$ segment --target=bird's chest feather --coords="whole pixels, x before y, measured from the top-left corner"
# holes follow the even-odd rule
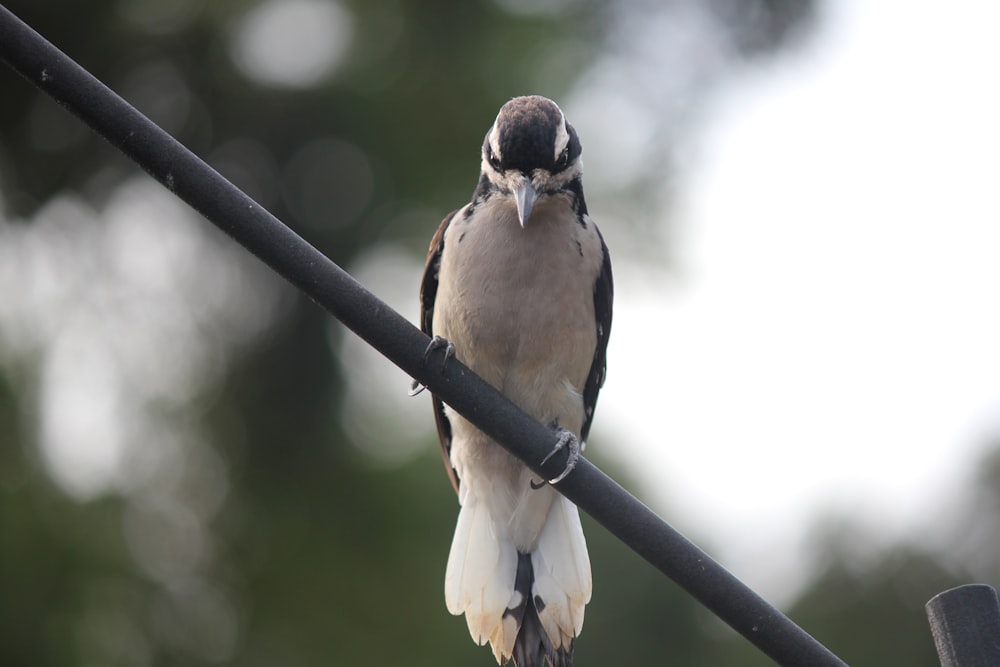
[[[541,375],[568,381],[578,392],[584,384],[596,345],[593,287],[602,257],[599,238],[592,224],[582,225],[564,202],[540,202],[524,229],[518,224],[513,206],[506,202],[485,206],[448,227],[439,274],[439,289],[433,329],[455,343],[457,356],[502,391],[512,380],[512,374],[521,379]]]

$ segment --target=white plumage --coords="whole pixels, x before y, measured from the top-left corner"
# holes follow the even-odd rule
[[[445,578],[445,599],[449,613],[465,615],[471,636],[480,645],[490,641],[499,664],[511,656],[520,625],[512,615],[505,616],[505,610],[517,608],[524,600],[514,588],[519,552],[530,554],[534,580],[529,595],[545,603],[537,615],[554,649],[569,649],[573,638],[579,634],[583,625],[585,605],[590,601],[592,589],[589,555],[576,506],[548,486],[531,488],[540,481],[504,450],[477,431],[485,452],[498,461],[476,470],[465,465],[462,450],[475,442],[463,443],[457,433],[452,442],[452,457],[463,483],[460,487],[461,506],[448,559]],[[500,472],[479,485],[479,470]],[[459,416],[452,415],[452,424],[465,422]]]

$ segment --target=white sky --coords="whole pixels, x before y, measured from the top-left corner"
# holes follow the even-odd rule
[[[681,188],[679,274],[670,284],[651,284],[638,267],[622,266],[616,273],[616,308],[609,377],[595,425],[595,445],[613,448],[641,479],[649,501],[692,537],[706,538],[725,565],[772,596],[782,592],[795,556],[782,557],[775,547],[802,543],[809,520],[822,513],[843,513],[869,525],[884,520],[878,532],[890,536],[926,524],[932,507],[955,494],[990,437],[1000,433],[1000,93],[998,82],[1000,5],[967,0],[951,3],[835,2],[807,49],[747,75],[721,93],[703,123],[695,164]]]

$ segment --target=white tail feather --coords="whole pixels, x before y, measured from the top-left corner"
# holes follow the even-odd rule
[[[585,605],[591,600],[592,584],[589,556],[577,508],[567,499],[560,495],[553,504],[535,550],[532,554],[532,565],[535,579],[532,593],[543,601],[544,606],[538,613],[540,621],[555,648],[568,647],[572,638],[580,634],[583,625]]]
[[[445,597],[448,610],[455,615],[465,614],[471,637],[479,644],[490,643],[498,663],[503,664],[514,652],[523,614],[505,614],[506,610],[518,608],[524,598],[514,587],[518,576],[518,550],[513,539],[510,524],[496,521],[489,501],[467,492],[461,496],[462,503],[448,560],[445,579]],[[576,505],[550,489],[529,490],[525,499],[533,501],[522,506],[517,524],[522,533],[528,516],[537,513],[539,533],[529,546],[532,582],[530,603],[536,607],[540,633],[544,631],[552,650],[571,652],[572,640],[582,629],[585,606],[591,598],[591,571],[587,548]],[[511,513],[505,508],[498,512],[504,515]]]
[[[503,638],[502,645],[513,645],[514,638],[505,638],[503,614],[512,601],[517,564],[517,551],[509,540],[499,538],[494,521],[486,504],[479,502],[473,494],[468,494],[460,511],[446,569],[445,582],[445,598],[449,612],[456,615],[465,614],[470,633],[475,641],[482,646],[488,639],[496,645],[496,640]]]

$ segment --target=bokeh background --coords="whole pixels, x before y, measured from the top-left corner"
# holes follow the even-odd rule
[[[587,454],[852,665],[937,665],[922,605],[952,584],[1000,581],[1000,222],[996,15],[988,3],[864,3],[859,0],[226,0],[14,1],[7,6],[414,321],[425,244],[446,212],[466,202],[476,182],[479,146],[500,105],[514,95],[540,92],[559,101],[583,138],[588,200],[614,255],[617,289],[610,369]],[[14,73],[0,72],[0,665],[490,665],[492,658],[443,607],[442,581],[457,505],[440,463],[428,397],[407,398],[408,379]],[[771,663],[585,517],[596,584],[577,664],[765,665]]]

